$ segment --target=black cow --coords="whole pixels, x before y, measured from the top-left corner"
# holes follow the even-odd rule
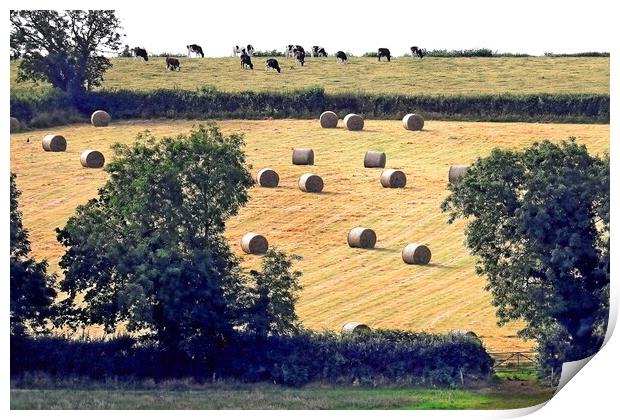
[[[192,52],[193,54],[200,55],[203,59],[204,57],[204,53],[202,47],[196,44],[189,44],[191,45],[187,45],[188,53],[188,57],[190,57]]]
[[[247,50],[247,54],[251,56],[255,55],[254,54],[255,49],[254,48],[251,44],[248,44],[246,48]]]
[[[166,60],[166,68],[171,71],[180,71],[180,63],[178,59],[171,57],[167,57]]]
[[[346,54],[342,51],[338,51],[336,54],[336,58],[343,64],[347,62],[348,58]]]
[[[143,61],[148,61],[148,57],[147,52],[145,49],[138,47],[133,48],[134,57],[141,57],[145,60]]]
[[[251,61],[251,56],[245,52],[245,49],[244,49],[241,56],[240,57],[241,68],[243,69],[247,69],[249,67],[252,71],[253,69],[253,65]]]
[[[281,71],[279,64],[277,60],[272,58],[270,58],[266,60],[266,70],[271,70],[269,69],[276,70],[279,74]]]
[[[381,57],[386,57],[388,61],[388,63],[391,59],[391,54],[389,49],[385,48],[379,48],[378,51],[378,61],[381,61]]]
[[[299,63],[302,67],[304,66],[305,56],[305,52],[302,50],[297,50],[295,53],[295,58],[297,63]]]
[[[425,50],[416,46],[413,46],[409,49],[411,49],[412,57],[415,57],[416,55],[421,59],[423,58],[425,54]]]

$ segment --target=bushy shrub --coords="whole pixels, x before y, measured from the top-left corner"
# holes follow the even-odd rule
[[[137,344],[129,337],[121,337],[111,340],[70,340],[62,338],[11,338],[11,376],[18,377],[34,372],[41,372],[54,376],[83,376],[101,379],[116,377],[123,378],[152,378],[158,381],[173,378],[192,377],[197,380],[210,380],[214,377],[234,379],[247,382],[270,381],[289,386],[300,386],[310,382],[371,385],[394,384],[424,384],[428,386],[455,386],[488,378],[492,371],[492,360],[479,340],[465,336],[416,333],[393,330],[380,330],[366,334],[343,336],[337,334],[305,332],[291,336],[277,336],[263,337],[241,333],[223,348],[211,350],[209,366],[181,355],[163,352],[153,345]]]
[[[610,95],[592,94],[552,94],[453,96],[440,96],[348,93],[338,94],[326,94],[320,86],[312,86],[302,90],[279,92],[221,92],[210,86],[192,91],[187,90],[161,89],[151,91],[109,90],[90,92],[79,98],[70,98],[65,94],[50,90],[27,93],[11,93],[10,103],[12,115],[28,125],[34,120],[41,128],[46,119],[37,115],[49,113],[71,116],[65,123],[72,122],[78,113],[86,120],[95,109],[106,109],[115,119],[182,118],[193,119],[222,118],[262,119],[267,118],[316,118],[322,112],[329,109],[343,115],[352,112],[364,114],[366,118],[385,119],[398,119],[412,111],[421,113],[430,119],[488,121],[561,122],[586,123],[609,123]],[[59,122],[58,118],[48,121],[53,125]]]
[[[254,51],[253,56],[258,57],[282,57],[286,55],[282,52],[274,49],[272,50],[258,51]]]
[[[545,52],[544,55],[548,57],[610,57],[610,53],[608,52],[591,52],[569,53],[559,53]]]

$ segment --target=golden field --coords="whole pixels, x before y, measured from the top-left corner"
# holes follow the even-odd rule
[[[547,57],[449,58],[427,57],[421,60],[408,57],[395,57],[390,63],[372,58],[352,57],[347,65],[339,64],[334,57],[322,58],[308,58],[304,67],[296,66],[293,59],[277,57],[282,69],[282,74],[264,71],[265,58],[253,57],[254,70],[240,70],[239,58],[191,58],[181,57],[181,72],[170,72],[165,69],[165,58],[151,57],[148,62],[132,58],[112,58],[113,67],[106,72],[102,87],[106,89],[126,89],[146,91],[161,88],[193,90],[205,86],[211,86],[223,91],[265,91],[276,92],[299,89],[320,85],[328,93],[356,93],[418,95],[442,95],[525,94],[543,93],[556,94],[577,94],[582,93],[609,94],[610,84],[610,57]],[[18,61],[11,61],[11,92],[27,89],[34,87],[32,83],[15,83]]]
[[[296,267],[303,272],[301,297],[297,308],[304,325],[311,328],[338,330],[346,321],[366,321],[371,327],[396,328],[442,332],[455,328],[474,330],[493,351],[528,349],[533,345],[514,337],[519,325],[514,323],[498,328],[489,293],[484,291],[485,280],[474,273],[475,260],[464,247],[463,220],[449,226],[438,206],[446,196],[447,173],[450,164],[467,164],[496,147],[519,149],[543,139],[558,141],[573,135],[595,155],[609,151],[609,125],[595,125],[455,122],[427,121],[422,132],[405,131],[400,121],[367,121],[363,132],[349,132],[341,128],[322,130],[316,120],[274,120],[252,121],[229,120],[217,122],[225,133],[240,132],[245,134],[247,156],[253,172],[268,165],[280,174],[280,185],[277,189],[252,188],[250,202],[227,225],[227,236],[233,249],[240,254],[239,240],[245,232],[254,231],[266,235],[271,245],[302,257]],[[11,135],[11,171],[18,173],[17,186],[23,192],[20,201],[25,226],[29,229],[34,257],[48,259],[52,271],[58,271],[58,260],[64,251],[55,240],[54,227],[62,226],[77,206],[94,197],[108,175],[102,170],[81,168],[79,161],[80,152],[87,149],[101,150],[110,159],[110,144],[131,142],[138,132],[148,129],[158,137],[186,132],[201,121],[150,120],[146,121],[113,121],[110,127],[100,128],[79,124]],[[379,182],[380,169],[363,169],[363,157],[366,150],[386,151],[388,168],[400,168],[405,171],[408,181],[405,189],[384,189]],[[403,264],[400,254],[402,247],[411,242],[426,243],[433,252],[430,266],[414,266]],[[347,232],[356,225],[373,228],[379,237],[375,250],[352,249],[347,246]],[[313,172],[324,178],[324,193],[304,194],[297,187],[297,178],[304,172]],[[40,140],[50,131],[67,137],[68,147],[65,153],[43,152]],[[292,147],[313,147],[316,165],[310,167],[291,165]],[[243,256],[245,266],[257,267],[260,262],[260,256]],[[433,61],[425,59],[415,65],[426,65]],[[114,80],[114,73],[110,73],[108,81]],[[255,70],[256,77],[264,73]]]

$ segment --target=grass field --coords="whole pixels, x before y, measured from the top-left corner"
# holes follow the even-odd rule
[[[229,120],[219,123],[225,133],[241,132],[246,134],[248,160],[256,170],[268,165],[280,173],[280,187],[276,189],[253,188],[248,205],[228,223],[226,233],[234,250],[240,253],[239,240],[249,230],[266,235],[271,245],[304,258],[296,265],[304,274],[301,281],[304,288],[298,306],[298,313],[306,326],[315,329],[339,330],[344,323],[352,320],[363,321],[374,327],[445,332],[456,327],[476,331],[492,351],[527,350],[533,344],[514,337],[519,325],[511,324],[498,329],[490,295],[483,290],[486,281],[474,274],[474,261],[463,246],[463,222],[446,225],[447,216],[438,210],[446,194],[448,166],[452,164],[466,164],[496,147],[520,149],[542,139],[561,140],[573,135],[593,153],[609,151],[609,125],[440,122],[428,120],[422,132],[406,132],[399,121],[367,121],[363,132],[349,132],[342,129],[322,130],[317,121],[299,120],[244,121]],[[54,227],[63,226],[76,207],[94,196],[106,179],[106,172],[81,168],[78,157],[83,150],[93,148],[104,152],[110,159],[109,148],[113,142],[131,142],[138,132],[149,128],[157,137],[187,132],[197,121],[115,121],[110,127],[97,129],[85,124],[53,128],[68,139],[67,153],[45,153],[40,146],[46,130],[11,135],[11,170],[18,174],[17,185],[23,192],[20,202],[26,227],[30,230],[33,252],[37,258],[48,258],[53,271],[63,250],[55,240]],[[380,169],[364,169],[362,163],[365,150],[384,150],[387,155],[387,167],[404,169],[408,179],[407,188],[396,190],[382,188],[379,182]],[[400,251],[409,242],[427,243],[434,254],[429,266],[410,266],[402,263]],[[375,229],[378,237],[376,250],[349,249],[346,240],[348,231],[357,225]],[[304,171],[318,174],[326,181],[323,194],[304,194],[297,187],[297,179]],[[291,147],[313,147],[316,166],[308,167],[292,166]],[[259,266],[260,257],[246,256],[244,264],[249,267]]]
[[[11,409],[202,409],[421,409],[508,409],[534,406],[550,399],[554,390],[523,381],[503,381],[499,386],[469,390],[410,388],[385,388],[371,389],[344,387],[339,388],[315,386],[308,386],[301,389],[294,389],[265,384],[250,385],[185,387],[168,389],[115,389],[111,387],[99,389],[11,389],[10,402]]]
[[[524,58],[438,58],[428,57],[421,60],[408,57],[396,57],[390,62],[379,62],[374,58],[351,58],[348,65],[341,65],[333,58],[308,58],[304,67],[295,66],[293,60],[282,57],[278,58],[282,69],[282,74],[264,71],[264,58],[254,58],[255,71],[244,71],[240,69],[238,58],[181,58],[181,72],[170,72],[165,69],[165,59],[153,57],[147,62],[130,58],[112,58],[113,66],[106,74],[103,88],[118,89],[150,90],[160,88],[194,89],[205,86],[211,86],[224,91],[279,91],[299,89],[315,85],[322,86],[327,93],[360,92],[382,94],[388,93],[406,95],[475,95],[508,93],[517,94],[540,93],[586,93],[609,94],[610,84],[610,61],[609,57],[589,58],[530,57]],[[32,88],[32,83],[15,84],[17,62],[13,61],[11,65],[11,91]]]

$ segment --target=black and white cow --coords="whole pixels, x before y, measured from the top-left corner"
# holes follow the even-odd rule
[[[303,67],[304,66],[305,58],[305,51],[301,50],[297,50],[295,53],[295,61]]]
[[[285,56],[291,58],[295,58],[298,51],[302,51],[305,55],[305,51],[304,48],[300,45],[296,45],[290,44],[285,47]]]
[[[344,64],[345,63],[347,62],[348,58],[346,54],[342,51],[338,51],[336,54],[336,56],[337,60]]]
[[[243,49],[241,54],[240,59],[241,68],[244,69],[250,68],[249,69],[253,70],[253,65],[251,61],[251,56],[245,52],[245,49]]]
[[[378,61],[381,61],[381,57],[383,57],[387,58],[388,63],[391,59],[391,54],[389,49],[387,48],[379,48],[377,58],[378,56]]]
[[[312,46],[312,56],[315,57],[327,57],[327,54],[324,48],[319,46]]]
[[[180,71],[180,63],[178,59],[176,58],[171,57],[167,57],[166,60],[166,68],[171,71]]]
[[[246,47],[247,54],[250,56],[253,56],[254,54],[255,49],[254,48],[251,44],[248,44]]]
[[[187,45],[188,55],[188,57],[191,57],[192,52],[193,53],[197,56],[199,55],[203,58],[204,58],[204,54],[203,50],[201,46],[196,44],[189,44],[191,45]]]
[[[279,74],[281,71],[279,64],[277,60],[272,58],[270,58],[266,60],[266,70],[276,70]]]
[[[233,45],[233,56],[236,57],[238,53],[239,54],[241,53],[241,49],[239,45],[235,45],[234,47]]]
[[[140,57],[144,59],[144,61],[148,61],[148,57],[147,52],[146,50],[140,47],[137,47],[133,48],[133,53],[136,58]]]
[[[424,56],[426,52],[425,50],[416,46],[412,46],[410,49],[411,51],[412,57],[418,56],[418,58],[422,59]]]

